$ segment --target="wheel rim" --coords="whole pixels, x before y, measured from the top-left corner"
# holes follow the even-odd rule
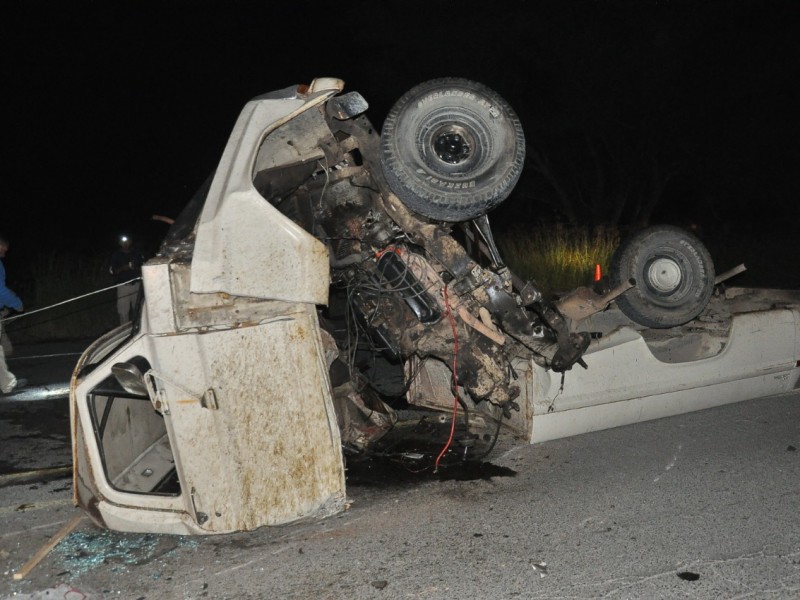
[[[462,128],[453,126],[447,126],[438,131],[433,137],[433,146],[435,154],[443,161],[450,164],[458,164],[463,162],[468,159],[472,152],[472,149],[466,136]]]
[[[491,137],[484,124],[469,111],[465,111],[460,115],[458,121],[453,120],[451,112],[444,109],[434,112],[419,126],[417,136],[420,157],[427,168],[438,177],[461,179],[466,176],[473,177],[478,176],[488,167],[493,151]]]
[[[666,294],[678,289],[683,279],[682,269],[678,263],[671,259],[665,257],[661,257],[653,261],[650,265],[647,271],[647,280],[651,287],[658,292]]]

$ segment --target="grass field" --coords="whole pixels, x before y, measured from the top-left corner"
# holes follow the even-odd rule
[[[596,265],[600,264],[603,274],[607,270],[611,256],[619,243],[619,233],[614,229],[607,228],[591,231],[587,228],[578,227],[556,226],[546,228],[542,227],[526,230],[520,229],[498,236],[497,242],[502,256],[511,269],[523,279],[534,280],[545,294],[569,290],[582,285],[589,285],[593,280]]]

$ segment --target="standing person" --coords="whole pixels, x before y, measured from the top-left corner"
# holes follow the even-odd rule
[[[144,262],[144,257],[142,253],[133,247],[131,239],[124,235],[119,238],[119,247],[111,256],[109,271],[117,284],[125,284],[117,287],[117,308],[121,324],[125,324],[131,320],[141,286],[141,268]]]
[[[9,247],[9,241],[4,235],[0,234],[0,310],[2,310],[4,316],[6,307],[10,308],[17,311],[22,311],[24,307],[22,302],[18,296],[6,286],[5,269],[2,260],[5,256]],[[8,370],[5,359],[5,353],[1,344],[0,346],[0,391],[4,394],[10,394],[26,385],[27,381],[22,378],[18,379]],[[0,318],[0,338],[3,333],[3,325],[2,318]]]
[[[6,358],[12,355],[14,350],[10,339],[7,334],[3,329],[0,325],[0,346],[5,354]],[[0,320],[4,319],[10,311],[5,308],[0,308]]]

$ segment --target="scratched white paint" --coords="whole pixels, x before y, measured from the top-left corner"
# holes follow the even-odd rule
[[[562,391],[560,377],[551,376],[549,388],[544,395],[530,398],[534,408],[532,443],[569,436],[781,393],[794,389],[800,377],[800,309],[777,309],[734,315],[729,338],[723,350],[715,356],[695,361],[676,363],[662,362],[655,357],[639,333],[626,327],[616,330],[591,347],[585,356],[589,369],[574,368],[566,374]],[[534,364],[534,378],[547,372]]]
[[[195,293],[225,292],[230,295],[322,304],[326,304],[328,295],[328,258],[326,246],[283,215],[260,195],[253,185],[253,170],[262,141],[269,134],[294,117],[321,104],[341,90],[343,83],[335,79],[315,80],[317,92],[305,98],[289,99],[256,99],[245,105],[228,141],[210,188],[198,225],[192,261],[191,291]]]

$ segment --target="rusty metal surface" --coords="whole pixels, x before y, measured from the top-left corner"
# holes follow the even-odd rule
[[[574,325],[592,315],[605,310],[614,299],[635,286],[635,282],[631,280],[621,284],[604,294],[599,294],[587,287],[579,287],[557,301],[556,306],[562,314],[573,321]]]

